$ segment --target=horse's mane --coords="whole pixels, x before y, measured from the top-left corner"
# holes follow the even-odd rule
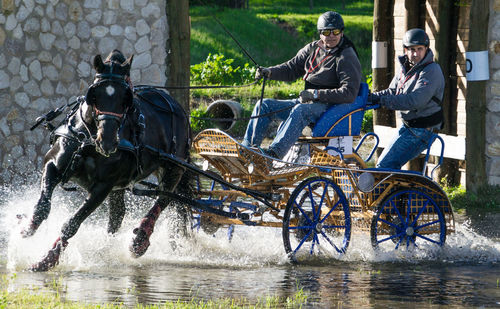
[[[122,64],[126,61],[126,59],[122,52],[116,49],[114,49],[107,57],[105,60],[105,62],[114,62]]]

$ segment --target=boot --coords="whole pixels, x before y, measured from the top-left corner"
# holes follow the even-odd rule
[[[162,210],[159,204],[155,204],[146,216],[141,221],[139,227],[134,229],[133,233],[136,235],[133,239],[132,243],[129,248],[133,256],[137,258],[145,254],[150,244],[149,239],[154,230],[154,226]]]

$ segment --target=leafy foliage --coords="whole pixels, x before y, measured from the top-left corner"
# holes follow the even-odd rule
[[[247,62],[243,67],[238,66],[234,67],[233,66],[234,59],[225,59],[224,54],[209,54],[204,62],[197,64],[191,66],[190,70],[191,78],[191,82],[195,84],[206,85],[229,85],[249,83],[252,82],[255,74],[255,68],[250,66]]]
[[[249,9],[241,10],[218,6],[214,7],[213,2],[206,6],[190,6],[191,26],[191,83],[201,85],[232,85],[252,82],[255,70],[248,57],[218,23],[215,19],[221,22],[259,65],[268,66],[284,62],[293,57],[300,48],[318,37],[316,22],[319,15],[328,10],[335,10],[343,15],[346,26],[345,33],[354,43],[359,54],[364,76],[368,76],[372,72],[370,67],[373,14],[373,2],[366,0],[314,0],[314,7],[310,9],[308,1],[294,0],[251,0]],[[197,89],[191,91],[193,116],[201,117],[206,116],[206,104],[218,99],[229,99],[238,101],[242,104],[244,116],[250,114],[256,101],[260,98],[262,88],[258,85],[249,87],[224,89]],[[301,80],[295,82],[267,81],[264,96],[279,99],[295,98],[305,85]],[[192,118],[192,128],[194,132],[211,126],[210,121],[200,121]],[[372,131],[372,112],[367,110],[363,124],[363,132]],[[236,137],[243,135],[246,125],[246,121],[239,121],[231,130]]]
[[[190,116],[190,125],[193,132],[199,132],[203,130],[211,127],[211,121],[203,118],[207,118],[211,116],[207,113],[205,105],[195,109],[191,109]]]
[[[443,186],[443,188],[449,197],[452,203],[454,209],[460,212],[466,209],[469,211],[476,210],[500,212],[500,186],[496,186],[486,185],[478,189],[477,193],[467,192],[462,186],[452,187]],[[447,180],[443,180],[443,185]]]
[[[362,129],[361,127],[362,132],[373,132],[373,110],[367,110],[364,115],[364,117],[362,123]]]

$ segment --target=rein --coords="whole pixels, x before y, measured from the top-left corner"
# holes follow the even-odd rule
[[[253,86],[259,82],[258,80],[254,81],[254,82],[242,85],[217,85],[195,86],[162,86],[144,85],[140,85],[134,86],[134,90],[135,88],[139,88],[146,89],[150,88],[167,89],[165,90],[172,89],[174,90],[179,89],[207,89],[228,88],[240,88]]]
[[[221,122],[228,121],[226,122],[233,121],[246,121],[254,119],[262,118],[266,117],[291,109],[295,106],[302,103],[298,102],[295,105],[276,110],[275,111],[263,114],[260,113],[260,108],[257,115],[248,117],[230,118],[201,117],[189,115],[190,118],[202,120],[208,120]],[[140,98],[145,101],[150,102],[148,99],[138,93],[140,90],[149,89],[182,89],[181,87],[167,87],[148,85],[139,85],[134,87],[134,91],[133,89],[134,94]],[[264,80],[261,93],[260,100],[262,102],[264,94],[265,80]],[[253,82],[255,83],[239,86],[233,86],[236,87],[245,87],[256,83],[259,81]],[[205,86],[208,87],[218,87],[216,86]],[[223,87],[231,87],[229,86],[220,86]],[[190,88],[188,87],[184,89]]]

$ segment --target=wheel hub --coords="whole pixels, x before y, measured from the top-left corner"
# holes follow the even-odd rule
[[[315,227],[315,229],[317,233],[321,233],[321,232],[323,228],[321,223],[317,223]]]
[[[406,231],[406,235],[411,236],[414,234],[414,228],[412,227],[407,227],[405,233]]]

